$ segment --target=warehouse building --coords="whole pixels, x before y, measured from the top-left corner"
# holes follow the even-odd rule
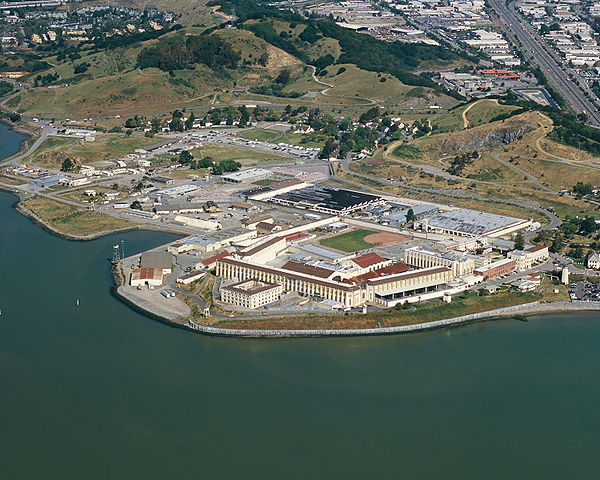
[[[204,277],[206,273],[207,272],[195,270],[184,274],[178,277],[177,276],[176,283],[187,285]]]
[[[161,269],[164,274],[170,274],[172,271],[172,267],[174,263],[172,254],[168,252],[152,251],[142,253],[140,261],[140,269],[148,268]]]
[[[383,198],[368,193],[358,192],[322,185],[314,185],[308,187],[273,196],[270,200],[275,203],[296,208],[312,210],[333,215],[348,215],[353,212],[365,209],[371,205],[381,205],[385,202]]]
[[[282,285],[275,283],[264,282],[251,279],[233,284],[222,288],[221,291],[221,300],[226,303],[250,309],[254,309],[275,302],[281,297],[283,290]]]
[[[271,178],[274,174],[269,170],[264,169],[255,167],[228,174],[222,175],[221,178],[224,182],[229,183],[241,184],[242,183],[250,183]]]
[[[163,268],[139,268],[132,270],[130,277],[130,285],[133,287],[151,286],[154,287],[161,286],[163,283]]]
[[[483,236],[498,237],[506,235],[525,228],[531,225],[532,221],[482,212],[466,209],[458,209],[451,211],[442,213],[427,219],[423,220],[420,224],[423,230],[436,233],[460,237],[472,237]]]

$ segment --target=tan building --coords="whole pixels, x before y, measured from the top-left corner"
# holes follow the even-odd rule
[[[282,296],[283,288],[281,284],[272,283],[250,279],[221,288],[221,300],[226,303],[246,308],[253,309],[275,302]]]
[[[437,291],[446,284],[454,280],[454,275],[452,269],[447,266],[438,266],[417,270],[415,270],[368,280],[366,284],[364,295],[367,301],[374,303],[378,303],[388,306],[392,306],[398,303],[402,303],[419,296],[433,293]]]
[[[446,266],[451,268],[454,276],[461,276],[473,273],[475,267],[475,263],[473,259],[451,252],[447,252],[443,253],[436,250],[419,247],[413,247],[405,250],[405,263],[411,266],[419,268],[428,268],[438,266]]]
[[[254,280],[282,285],[283,292],[295,291],[306,296],[338,302],[347,308],[360,306],[367,302],[390,306],[407,301],[418,301],[421,295],[425,300],[440,291],[440,287],[455,279],[451,268],[443,266],[405,272],[368,280],[360,285],[341,282],[328,278],[326,269],[318,270],[311,268],[299,268],[295,262],[291,267],[287,264],[280,268],[259,265],[232,258],[224,258],[217,261],[216,275],[228,279],[234,279],[239,281]]]
[[[202,271],[195,270],[190,272],[189,272],[177,277],[176,282],[180,284],[187,285],[202,278],[206,275],[206,272]]]
[[[236,256],[248,262],[260,264],[265,264],[275,259],[277,255],[287,248],[287,240],[283,237],[274,237],[258,243],[256,243],[247,248],[236,253]]]
[[[130,285],[133,287],[150,286],[155,287],[163,285],[163,270],[160,268],[140,268],[132,270],[130,277]]]
[[[530,269],[548,260],[549,256],[549,252],[548,247],[540,246],[534,246],[523,250],[515,250],[508,253],[508,258],[515,260],[517,271],[522,271]]]
[[[167,252],[168,252],[172,254],[181,254],[189,251],[193,249],[195,247],[191,244],[187,243],[176,243],[169,245],[167,248]]]
[[[350,285],[336,281],[318,278],[307,274],[289,271],[284,269],[255,264],[243,260],[226,257],[217,261],[216,275],[228,279],[235,279],[242,281],[253,279],[260,281],[282,285],[284,292],[295,291],[307,296],[336,301],[347,307],[357,307],[363,303],[360,286]]]
[[[242,220],[241,223],[244,227],[253,230],[255,230],[258,224],[263,223],[273,223],[273,217],[270,215],[264,215],[256,217]]]

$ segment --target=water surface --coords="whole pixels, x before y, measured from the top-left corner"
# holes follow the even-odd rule
[[[424,479],[595,478],[600,471],[597,449],[600,436],[600,322],[596,315],[535,317],[526,323],[510,320],[476,324],[455,329],[392,337],[305,339],[234,339],[202,336],[161,324],[133,311],[112,297],[108,262],[114,241],[125,240],[126,255],[172,240],[172,234],[133,231],[88,242],[71,242],[52,236],[9,207],[16,198],[0,192],[0,426],[3,440],[0,455],[3,478],[18,479],[196,478],[219,479],[327,478],[332,479],[397,478]]]

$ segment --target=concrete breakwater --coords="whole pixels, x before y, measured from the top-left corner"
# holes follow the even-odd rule
[[[188,319],[186,326],[191,329],[207,334],[214,335],[246,337],[304,337],[327,336],[350,336],[383,335],[406,333],[456,326],[476,321],[495,318],[510,317],[517,314],[534,314],[568,312],[595,311],[600,310],[600,303],[592,302],[558,302],[548,303],[532,302],[520,305],[430,322],[411,325],[365,329],[336,329],[292,330],[261,330],[239,329],[228,329],[205,326],[195,323]]]
[[[140,298],[137,296],[128,292],[126,288],[118,286],[114,291],[116,297],[138,310],[152,317],[169,323],[175,325],[182,326],[186,325],[186,320],[177,314],[162,309],[150,302]]]

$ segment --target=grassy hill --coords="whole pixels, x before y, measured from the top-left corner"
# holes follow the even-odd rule
[[[29,80],[34,88],[20,93],[6,103],[7,108],[29,115],[78,118],[91,116],[153,113],[178,108],[208,106],[235,98],[239,100],[258,100],[275,104],[305,104],[310,106],[363,105],[378,103],[384,106],[426,106],[430,104],[452,106],[457,102],[446,95],[425,75],[411,73],[425,62],[457,62],[456,55],[439,48],[423,45],[391,44],[341,28],[329,21],[315,21],[273,10],[267,16],[259,12],[241,16],[236,28],[209,28],[191,26],[166,32],[157,38],[114,41],[81,52],[81,58],[70,60],[53,55],[43,59],[53,67],[35,73]],[[188,48],[209,41],[219,43],[234,55],[227,64],[215,65],[213,61],[195,59],[206,53],[201,47],[192,55]],[[184,17],[190,9],[218,10],[218,6],[209,7],[203,2],[176,2],[167,2]],[[312,78],[313,67],[324,83],[334,85],[326,94],[319,93],[327,87]],[[137,0],[134,6],[143,7],[149,2]],[[211,59],[230,58],[218,52]],[[161,1],[151,3],[161,8]]]

